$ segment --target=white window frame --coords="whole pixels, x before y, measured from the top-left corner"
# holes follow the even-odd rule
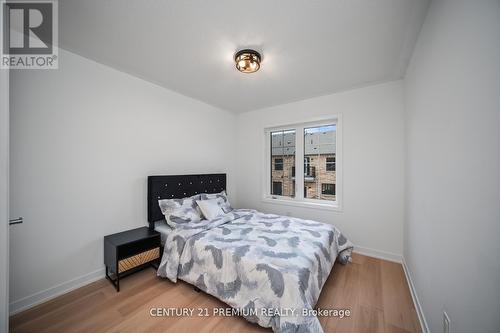
[[[268,203],[328,210],[342,211],[343,187],[343,170],[342,166],[343,162],[342,151],[342,114],[340,113],[331,117],[318,119],[312,121],[298,122],[285,125],[273,126],[266,126],[264,129],[264,143],[265,147],[264,151],[265,157],[264,156],[263,175],[264,173],[262,188],[263,192],[262,201]],[[336,159],[336,201],[331,201],[319,199],[304,198],[303,187],[304,189],[304,177],[297,177],[304,174],[304,129],[311,127],[322,126],[336,124],[336,151],[335,155]],[[292,130],[293,128],[296,132],[295,157],[295,197],[271,195],[271,145],[270,137],[271,132],[283,130]]]

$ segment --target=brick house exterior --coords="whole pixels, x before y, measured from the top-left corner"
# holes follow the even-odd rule
[[[304,145],[304,198],[328,200],[336,201],[336,186],[335,131],[329,130],[321,131],[322,128],[316,128],[314,132],[305,132]],[[291,197],[295,196],[295,131],[272,132],[271,185],[271,194],[287,196]]]
[[[332,188],[323,188],[324,184],[336,186],[336,171],[327,170],[327,158],[335,158],[335,154],[321,154],[323,155],[306,156],[306,159],[309,159],[309,171],[305,166],[304,189],[304,197],[314,199],[335,200],[335,194],[326,194],[331,192]],[[281,184],[281,194],[272,184],[272,194],[276,194],[285,196],[295,196],[295,156],[273,156],[272,161],[272,180],[273,184],[277,183]],[[276,160],[283,160],[283,164],[282,170],[276,170]],[[326,193],[322,192],[326,189]],[[335,193],[335,188],[332,192]]]

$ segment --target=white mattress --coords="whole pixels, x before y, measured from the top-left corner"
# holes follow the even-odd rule
[[[161,241],[162,245],[164,245],[170,231],[171,233],[172,229],[165,221],[157,221],[156,223],[155,221],[155,226],[154,230],[155,230],[161,234]]]

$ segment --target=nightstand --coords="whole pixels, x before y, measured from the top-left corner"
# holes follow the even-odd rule
[[[104,236],[104,261],[106,268],[106,277],[115,287],[118,293],[120,278],[152,265],[157,269],[161,256],[160,250],[161,246],[161,238],[159,233],[146,227],[134,229],[110,235]]]

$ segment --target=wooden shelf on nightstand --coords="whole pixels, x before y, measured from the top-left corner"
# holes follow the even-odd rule
[[[151,265],[157,268],[161,257],[161,238],[159,233],[146,227],[134,229],[110,235],[104,236],[104,261],[106,268],[106,277],[115,287],[118,293],[120,288],[119,283],[121,278],[134,272]]]

